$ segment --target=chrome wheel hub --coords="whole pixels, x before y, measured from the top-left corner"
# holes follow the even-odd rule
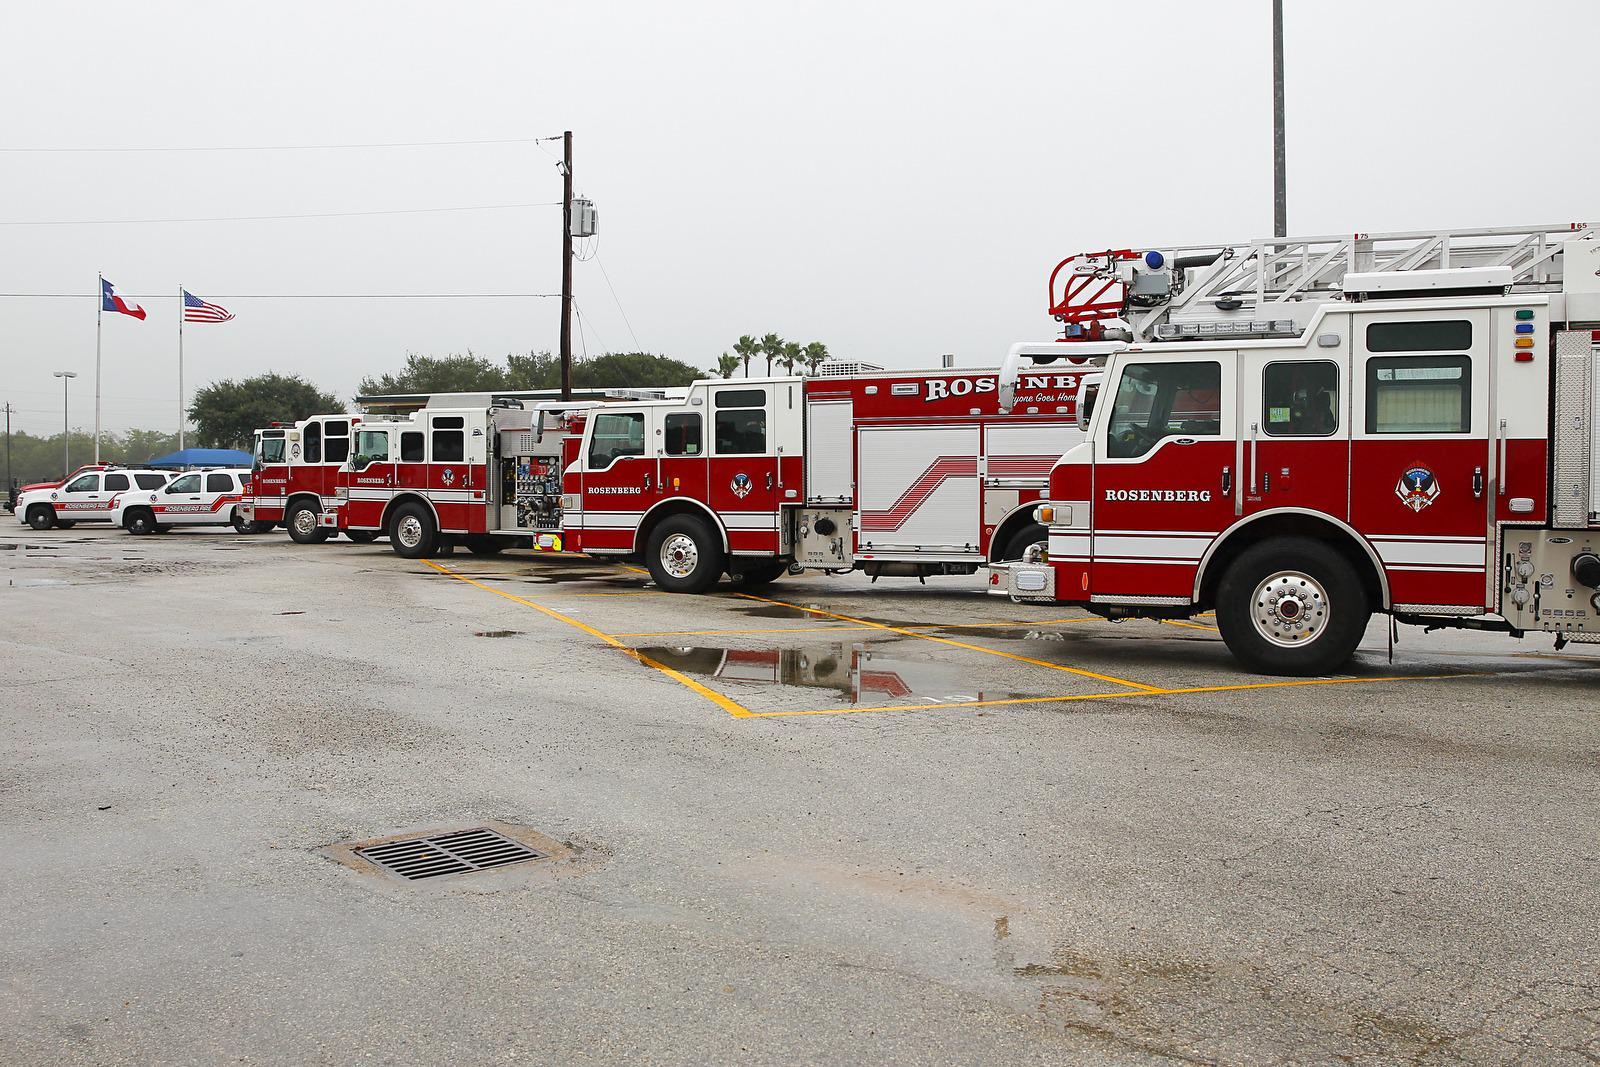
[[[415,516],[407,515],[402,518],[397,525],[396,535],[401,544],[408,549],[417,547],[421,542],[423,534],[423,528],[421,522]]]
[[[685,579],[694,572],[698,564],[698,549],[693,538],[678,532],[665,539],[660,550],[660,559],[664,570],[671,576],[678,579]]]
[[[1252,599],[1252,620],[1258,633],[1269,642],[1280,647],[1292,647],[1306,644],[1316,639],[1324,630],[1330,615],[1328,596],[1323,586],[1311,576],[1296,571],[1280,571],[1268,577],[1259,584]]]
[[[308,535],[314,532],[317,526],[317,515],[308,509],[301,509],[295,513],[294,521],[296,532],[304,535]]]

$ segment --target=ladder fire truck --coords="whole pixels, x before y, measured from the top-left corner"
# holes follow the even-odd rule
[[[1249,668],[1283,674],[1323,674],[1349,660],[1375,611],[1422,626],[1555,634],[1556,643],[1600,640],[1600,367],[1600,238],[1586,227],[1565,225],[1275,239],[1221,246],[1091,253],[1063,260],[1050,281],[1050,311],[1066,328],[1057,348],[1104,361],[1080,386],[1078,416],[1085,438],[1061,456],[1035,517],[1048,528],[1047,557],[991,567],[991,591],[1022,601],[1076,604],[1107,617],[1186,617],[1214,606],[1226,645]],[[1018,346],[1001,370],[1003,403],[1013,403],[1038,370],[1036,347]]]
[[[324,542],[339,529],[337,514],[338,489],[351,453],[352,436],[364,417],[342,413],[312,416],[288,425],[276,425],[255,431],[253,477],[238,510],[248,531],[262,534],[283,523],[294,542],[305,544]],[[370,531],[345,531],[353,541],[370,541],[377,535]]]

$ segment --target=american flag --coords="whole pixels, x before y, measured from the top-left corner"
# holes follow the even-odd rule
[[[218,323],[228,321],[234,318],[233,314],[220,306],[206,302],[185,290],[183,290],[183,317],[186,322]]]

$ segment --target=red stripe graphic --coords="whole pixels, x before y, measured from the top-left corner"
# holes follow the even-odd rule
[[[1032,475],[1047,476],[1060,457],[1055,455],[991,456],[988,461],[988,474],[995,477],[1012,477]]]
[[[882,511],[862,511],[861,526],[862,530],[892,531],[899,530],[944,481],[950,478],[977,476],[977,458],[970,456],[956,457],[939,457],[923,472],[889,509]]]

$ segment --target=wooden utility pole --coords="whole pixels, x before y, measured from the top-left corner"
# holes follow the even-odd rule
[[[572,282],[573,251],[572,244],[572,204],[573,196],[572,131],[565,131],[563,135],[564,156],[563,167],[564,188],[563,197],[562,283],[560,342],[561,383],[562,400],[567,401],[572,399],[572,360],[571,323],[573,299]]]

